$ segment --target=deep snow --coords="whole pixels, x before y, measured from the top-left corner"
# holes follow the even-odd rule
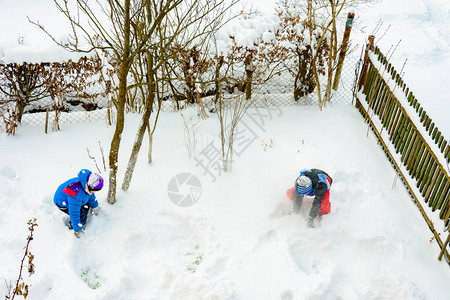
[[[358,112],[350,106],[330,106],[321,112],[314,107],[283,107],[270,117],[267,108],[249,111],[250,115],[266,115],[264,123],[254,124],[249,116],[243,120],[258,134],[258,139],[248,145],[235,160],[232,173],[219,173],[215,182],[188,155],[183,132],[183,120],[179,113],[163,113],[155,137],[154,162],[150,167],[145,163],[147,146],[143,149],[129,192],[119,192],[117,204],[111,206],[105,202],[106,190],[99,192],[98,197],[103,212],[91,220],[84,236],[79,241],[63,224],[64,215],[53,206],[52,197],[58,185],[84,168],[96,169],[94,162],[88,158],[86,147],[101,162],[98,140],[107,149],[113,130],[102,121],[81,125],[63,125],[62,131],[45,135],[42,128],[21,128],[17,136],[0,136],[0,170],[1,184],[0,239],[2,278],[15,280],[27,233],[26,221],[34,216],[39,221],[30,250],[35,256],[36,274],[23,277],[30,286],[30,299],[335,299],[444,299],[448,296],[450,275],[447,262],[436,260],[440,250],[425,222],[401,183],[371,134],[367,137],[367,128]],[[317,229],[306,228],[306,217],[310,204],[307,200],[300,215],[291,215],[292,205],[284,193],[292,184],[301,168],[319,167],[329,172],[334,180],[331,197],[332,212],[325,216]],[[190,207],[178,207],[169,200],[168,184],[175,175],[184,172],[195,174],[202,184],[202,193],[198,202]],[[197,158],[211,141],[219,148],[217,116],[211,114],[196,133],[199,144],[196,151]],[[120,156],[120,170],[122,175],[139,120],[138,115],[128,115]],[[81,278],[83,272],[89,274],[89,285],[100,284],[100,288],[92,289]],[[182,112],[185,118],[195,117],[196,109],[190,108]],[[0,285],[0,294],[5,294],[5,287]]]
[[[155,135],[154,163],[149,167],[145,162],[147,143],[143,148],[129,193],[119,192],[117,204],[106,204],[106,190],[99,192],[98,197],[103,212],[92,220],[82,239],[78,240],[63,225],[64,216],[52,205],[52,196],[58,185],[84,168],[97,169],[85,150],[87,146],[101,166],[99,140],[107,155],[113,129],[101,121],[85,124],[62,124],[62,131],[45,135],[42,128],[20,127],[16,136],[0,136],[0,279],[15,281],[26,240],[28,219],[36,217],[38,224],[30,250],[35,256],[36,273],[23,279],[31,285],[29,299],[372,299],[448,299],[450,275],[447,263],[438,261],[439,248],[425,222],[371,134],[367,135],[367,126],[354,108],[330,105],[321,113],[314,107],[282,107],[258,125],[245,118],[257,136],[247,148],[241,147],[242,156],[236,156],[232,172],[219,174],[211,167],[216,180],[204,172],[195,159],[189,159],[183,132],[183,120],[179,113],[163,113]],[[444,0],[409,0],[383,1],[363,11],[366,17],[356,22],[352,35],[355,44],[361,45],[381,17],[385,21],[378,33],[383,34],[389,24],[394,24],[379,42],[384,53],[403,39],[392,58],[397,70],[401,69],[406,57],[405,80],[448,138],[449,134],[447,85],[449,77],[445,74],[449,64],[448,27],[449,3]],[[0,28],[8,30],[0,35],[0,59],[6,55],[44,60],[50,52],[52,58],[63,59],[67,54],[47,44],[43,36],[32,30],[23,13],[44,21],[49,14],[64,36],[64,27],[58,22],[50,0],[2,0],[0,4]],[[332,210],[315,229],[306,228],[307,200],[301,215],[291,215],[292,206],[285,194],[301,168],[321,167],[334,178],[331,198]],[[175,205],[169,200],[169,185],[174,176],[185,172],[195,174],[202,184],[200,199],[194,206],[182,208]],[[198,131],[197,159],[211,142],[219,148],[219,126],[215,116],[211,114]],[[139,120],[137,115],[128,115],[127,127],[123,135],[119,169],[122,177]],[[272,1],[253,1],[267,10],[272,10]],[[195,110],[190,108],[182,113],[195,119]],[[0,297],[6,293],[6,285],[0,285]],[[101,286],[95,290],[88,287],[96,284]],[[436,220],[436,213],[429,215]]]

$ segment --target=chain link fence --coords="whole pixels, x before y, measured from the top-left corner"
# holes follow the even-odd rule
[[[317,95],[315,92],[300,98],[297,102],[294,98],[294,77],[287,71],[273,77],[263,84],[253,84],[252,89],[252,102],[251,107],[280,106],[303,106],[308,105],[313,106],[319,104]],[[337,91],[332,90],[332,95],[330,103],[341,105],[351,105],[353,102],[353,92],[355,87],[355,83],[358,73],[359,57],[352,55],[345,58],[338,89]],[[178,102],[174,101],[163,101],[161,108],[163,111],[174,112],[185,107],[187,103],[184,101]],[[202,98],[203,105],[208,108],[214,107],[214,96]],[[322,90],[325,86],[325,82],[322,82]]]
[[[57,130],[60,124],[75,123],[81,123],[93,121],[103,120],[109,124],[114,123],[114,111],[112,103],[108,96],[104,96],[98,97],[92,100],[81,99],[70,95],[64,98],[66,99],[53,100],[50,96],[30,103],[25,107],[21,122],[21,126],[44,126],[46,131]],[[253,84],[252,89],[252,107],[277,106],[291,106],[318,105],[318,98],[315,92],[301,98],[296,102],[294,98],[294,77],[286,71],[273,77],[263,84]],[[344,62],[343,69],[341,75],[339,87],[337,91],[332,91],[331,103],[342,105],[351,105],[353,101],[353,92],[356,78],[356,74],[358,59],[356,56],[347,56]],[[162,101],[161,110],[167,112],[174,112],[187,106],[187,101],[176,101],[170,96],[168,100]],[[0,94],[0,108],[1,112],[0,117],[6,115],[7,107],[13,107],[15,103],[5,101],[5,95]],[[210,96],[202,99],[203,105],[207,108],[214,107],[214,96]],[[100,85],[88,88],[93,92],[101,93],[107,87]],[[5,122],[0,119],[0,133],[6,132]],[[0,85],[5,85],[4,77],[2,82],[0,78]],[[53,109],[56,105],[60,108],[57,110]],[[98,89],[94,92],[92,89]]]

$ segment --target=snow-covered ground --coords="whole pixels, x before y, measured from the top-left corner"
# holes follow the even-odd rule
[[[372,135],[366,136],[367,128],[358,112],[351,106],[330,106],[322,112],[313,107],[285,107],[275,110],[262,109],[250,111],[244,122],[255,134],[240,137],[247,144],[236,144],[241,156],[236,156],[232,173],[218,173],[211,164],[207,174],[193,158],[189,160],[183,132],[183,120],[179,113],[163,113],[154,140],[154,165],[145,164],[147,145],[143,149],[129,192],[119,192],[117,204],[106,204],[106,189],[97,194],[103,212],[91,220],[84,236],[79,240],[63,225],[64,214],[58,211],[52,203],[52,195],[61,182],[76,175],[81,168],[96,170],[95,164],[87,155],[86,147],[101,166],[101,158],[98,141],[107,149],[113,130],[102,121],[81,125],[64,125],[62,131],[45,135],[42,128],[21,128],[17,136],[0,136],[0,206],[0,261],[2,279],[15,280],[27,233],[26,220],[35,217],[39,225],[31,245],[36,271],[31,277],[24,275],[24,281],[30,285],[30,299],[448,299],[450,274],[447,262],[437,260],[440,250],[424,220],[390,165]],[[323,168],[334,178],[331,197],[332,210],[315,229],[307,228],[305,219],[311,202],[306,199],[301,215],[292,215],[292,205],[284,193],[293,183],[300,169],[312,167]],[[179,207],[171,202],[168,192],[172,178],[181,173],[191,173],[201,182],[201,194],[197,203],[189,207]],[[219,129],[217,117],[211,114],[197,132],[198,145],[194,157],[205,162],[204,152],[212,146],[219,147]],[[120,170],[122,175],[139,121],[138,115],[128,115],[120,156]],[[192,108],[183,111],[185,119],[195,118],[196,110]],[[179,190],[181,194],[189,193],[185,186]],[[0,294],[5,294],[6,286],[0,286]],[[88,287],[96,284],[100,285],[96,290]]]

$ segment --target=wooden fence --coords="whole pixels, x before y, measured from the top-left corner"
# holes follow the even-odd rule
[[[450,215],[450,179],[448,165],[450,158],[450,146],[434,122],[430,118],[401,78],[378,48],[373,49],[369,40],[363,66],[359,79],[358,90],[356,94],[356,106],[372,128],[388,158],[394,166],[402,179],[433,233],[435,238],[442,250],[439,259],[444,255],[450,264],[450,259],[447,247],[448,239],[443,243],[433,223],[427,215],[421,203],[427,203],[432,212],[439,210],[439,216],[444,224],[435,224],[440,227],[448,226]]]

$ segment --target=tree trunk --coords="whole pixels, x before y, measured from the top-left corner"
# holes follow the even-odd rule
[[[148,158],[148,164],[152,164],[152,155],[153,139],[153,132],[150,131],[150,127],[148,126],[149,141]]]
[[[313,74],[312,66],[309,65],[307,59],[312,53],[309,46],[307,48],[300,51],[298,48],[296,52],[298,60],[298,66],[297,71],[294,82],[294,100],[297,101],[301,98],[313,92],[316,86],[315,81],[312,74]]]
[[[17,103],[18,112],[17,119],[18,122],[21,123],[24,110],[25,106],[25,101],[18,100]]]
[[[124,125],[124,106],[125,102],[124,99],[122,103],[118,102],[117,109],[117,118],[115,131],[112,139],[111,144],[109,156],[109,188],[107,198],[108,203],[113,204],[116,202],[116,188],[118,164],[118,154],[121,140],[121,136],[123,131]],[[122,101],[121,98],[125,98],[125,95],[119,96],[117,101]],[[120,87],[119,90],[120,93]]]
[[[218,100],[219,102],[221,98],[220,81],[220,69],[222,66],[224,62],[224,60],[223,56],[219,56],[221,57],[218,57],[218,60],[215,71],[215,81],[214,79],[215,85],[215,96],[214,103],[217,104]]]
[[[135,167],[138,157],[140,149],[142,145],[143,137],[145,133],[147,126],[150,114],[149,112],[147,118],[147,110],[143,116],[138,131],[132,150],[128,163],[126,172],[123,181],[122,186],[122,190],[127,191],[129,188]]]
[[[333,35],[332,33],[332,38],[330,44],[330,48],[331,47],[328,59],[327,81],[325,92],[325,94],[323,98],[323,103],[325,106],[327,102],[330,102],[331,98],[332,81],[333,77],[333,63],[335,58],[334,54],[334,50],[335,50],[333,45],[334,43],[333,39]]]
[[[336,4],[331,0],[330,0],[331,14],[331,20],[330,22],[332,27],[330,40],[329,45],[330,43],[330,48],[328,60],[328,67],[327,82],[325,94],[324,99],[324,103],[330,102],[331,98],[331,93],[333,78],[333,74],[334,66],[337,54],[337,40],[336,17]]]
[[[148,127],[149,136],[153,135],[152,134],[148,125],[150,117],[152,112],[155,94],[154,80],[153,69],[153,59],[152,55],[148,52],[147,64],[148,68],[147,72],[148,76],[148,93],[147,100],[145,104],[145,109],[137,134],[132,150],[123,182],[122,187],[124,191],[128,191],[131,181],[132,177],[135,167],[146,129]]]
[[[108,203],[113,204],[116,202],[116,188],[118,164],[118,154],[123,130],[124,126],[125,114],[124,110],[125,106],[127,83],[127,77],[131,63],[130,58],[130,0],[125,0],[124,7],[124,39],[123,43],[124,47],[119,71],[119,91],[116,105],[117,113],[117,119],[115,131],[111,143],[109,158],[109,188],[107,198]]]
[[[252,97],[252,86],[253,72],[252,59],[252,55],[250,54],[246,57],[245,61],[246,81],[245,89],[246,95],[246,100],[250,100]]]

